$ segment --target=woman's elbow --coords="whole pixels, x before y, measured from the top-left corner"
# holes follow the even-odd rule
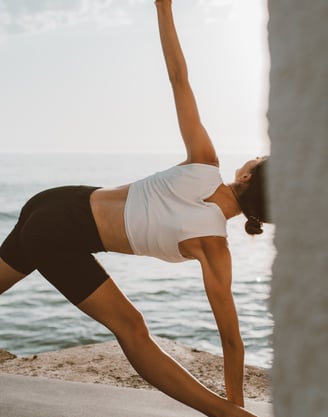
[[[169,77],[170,83],[172,84],[173,88],[174,86],[185,85],[189,84],[187,71],[184,71],[178,68],[176,69],[171,69],[169,72]]]
[[[231,351],[237,352],[244,355],[244,350],[245,350],[243,341],[240,335],[228,335],[230,336],[223,337],[222,340],[222,345],[224,349],[226,348],[230,350]]]

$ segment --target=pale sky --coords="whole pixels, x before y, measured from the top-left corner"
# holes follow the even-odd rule
[[[184,150],[178,129],[173,99],[160,47],[154,0],[0,0],[0,153],[10,151],[33,152],[61,151],[104,152],[124,151],[177,152]],[[269,152],[266,117],[268,94],[268,79],[269,63],[266,26],[268,17],[266,0],[173,0],[176,25],[188,63],[190,79],[199,107],[202,120],[219,152],[244,152],[262,154]]]

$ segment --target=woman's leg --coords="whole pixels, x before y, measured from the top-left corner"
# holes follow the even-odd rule
[[[9,265],[1,258],[0,259],[0,295],[11,287],[16,283],[25,277],[27,275],[17,271]]]
[[[161,349],[150,336],[146,325],[140,312],[130,302],[111,279],[108,279],[88,297],[77,305],[81,310],[104,325],[115,334],[125,354],[132,365],[141,376],[150,383],[168,395],[205,414],[212,417],[254,417],[254,415],[220,397],[197,381],[192,375]]]

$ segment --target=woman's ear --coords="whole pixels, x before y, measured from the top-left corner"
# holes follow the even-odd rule
[[[242,176],[238,177],[238,181],[241,183],[245,184],[249,182],[252,176],[252,174],[250,173],[244,173]]]

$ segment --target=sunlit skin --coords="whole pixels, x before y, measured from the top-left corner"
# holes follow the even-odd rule
[[[120,290],[112,279],[108,280],[77,306],[84,312],[107,327],[117,338],[124,352],[136,371],[150,383],[165,393],[210,417],[257,417],[244,409],[243,381],[244,347],[239,328],[238,318],[231,290],[232,274],[231,258],[226,238],[209,236],[185,240],[179,243],[180,252],[184,257],[195,259],[200,262],[206,293],[215,318],[222,343],[224,358],[224,371],[227,401],[205,387],[186,370],[159,347],[151,337],[142,315]],[[157,12],[161,43],[174,96],[179,126],[186,150],[186,159],[181,164],[199,163],[219,166],[219,160],[212,142],[200,120],[197,105],[188,78],[187,67],[175,28],[170,0],[155,1]],[[107,251],[129,254],[133,253],[127,237],[124,221],[124,211],[129,185],[124,185],[110,189],[99,189],[93,192],[90,199],[92,212],[103,244]],[[261,157],[247,162],[237,170],[234,184],[221,184],[207,200],[213,202],[219,206],[228,220],[241,212],[233,188],[239,184],[247,184],[251,176],[251,169],[261,162]],[[0,292],[3,292],[24,277],[0,259]]]

